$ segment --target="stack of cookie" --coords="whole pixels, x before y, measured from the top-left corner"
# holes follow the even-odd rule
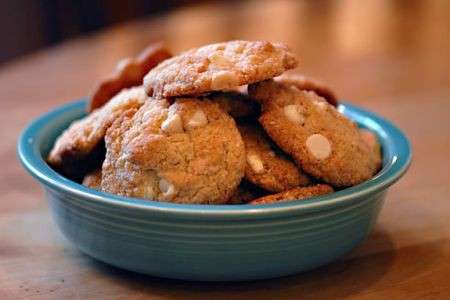
[[[144,51],[138,58],[124,60],[112,75],[98,85],[89,105],[89,115],[73,123],[58,139],[48,157],[49,164],[62,174],[93,188],[118,195],[179,203],[204,204],[234,204],[245,203],[258,204],[299,199],[330,193],[334,190],[355,185],[371,178],[381,167],[381,151],[375,135],[369,131],[358,129],[356,125],[336,110],[337,102],[333,92],[321,83],[301,76],[281,75],[286,71],[297,66],[297,58],[283,44],[260,41],[231,41],[192,49],[170,58],[170,54],[162,45],[154,45]]]

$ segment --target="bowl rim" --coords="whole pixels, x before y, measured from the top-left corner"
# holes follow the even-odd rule
[[[124,197],[94,190],[70,180],[57,173],[44,161],[40,149],[42,141],[46,136],[44,130],[59,120],[63,120],[65,115],[77,112],[81,115],[86,105],[86,98],[83,99],[63,105],[36,118],[23,130],[18,140],[17,151],[18,158],[26,170],[44,186],[76,197],[85,198],[99,204],[110,205],[115,207],[175,214],[179,216],[218,216],[256,215],[264,216],[289,213],[300,210],[304,212],[329,208],[349,204],[359,200],[363,197],[382,192],[402,177],[409,167],[412,159],[412,150],[409,140],[402,131],[391,122],[373,113],[351,104],[341,101],[338,109],[362,126],[374,131],[380,140],[383,150],[383,168],[379,173],[369,180],[357,185],[329,194],[310,198],[306,200],[256,205],[244,204],[238,205],[179,204],[143,199]]]

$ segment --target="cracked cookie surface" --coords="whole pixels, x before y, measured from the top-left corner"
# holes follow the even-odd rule
[[[171,104],[165,99],[150,99],[134,114],[130,112],[121,119],[117,120],[107,133],[106,140],[107,153],[102,172],[102,190],[124,196],[179,203],[215,204],[226,203],[242,179],[245,167],[245,150],[243,142],[233,119],[220,108],[218,104],[207,99],[179,98]]]
[[[224,90],[278,76],[287,70],[296,67],[297,59],[284,44],[261,41],[245,41],[238,40],[221,43],[213,44],[189,50],[163,62],[149,72],[144,78],[144,85],[148,94],[158,98],[191,95],[197,95],[213,91]]]
[[[244,142],[246,150],[246,161],[245,178],[250,182],[268,191],[275,192],[279,192],[290,189],[297,186],[305,186],[311,183],[307,175],[302,172],[293,161],[272,145],[270,143],[264,132],[258,125],[246,123],[240,123],[238,127]]]
[[[371,178],[377,170],[377,164],[368,145],[363,140],[355,124],[341,114],[331,105],[322,98],[311,92],[300,91],[295,86],[278,82],[267,80],[249,86],[249,95],[262,103],[262,111],[259,121],[272,139],[280,148],[293,157],[296,162],[307,173],[336,187],[352,186]]]
[[[94,111],[82,119],[74,122],[63,133],[56,141],[47,159],[50,165],[72,179],[79,180],[88,172],[95,169],[101,165],[104,154],[104,138],[106,131],[115,119],[127,109],[140,107],[148,97],[142,87],[129,88],[122,91],[112,99],[104,106]]]

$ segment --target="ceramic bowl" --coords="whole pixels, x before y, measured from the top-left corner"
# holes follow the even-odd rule
[[[18,156],[24,167],[43,187],[47,196],[55,222],[64,235],[83,252],[101,261],[122,268],[155,276],[189,280],[216,281],[234,281],[270,278],[306,271],[328,263],[348,252],[364,240],[370,232],[384,203],[388,188],[406,172],[411,160],[411,147],[405,135],[390,122],[374,114],[352,105],[344,103],[340,105],[339,110],[362,126],[374,131],[381,142],[383,151],[383,168],[376,176],[364,183],[327,195],[305,200],[266,205],[184,205],[121,197],[89,189],[58,174],[49,167],[44,160],[58,135],[74,120],[84,116],[85,99],[56,109],[36,119],[24,130],[18,143]]]

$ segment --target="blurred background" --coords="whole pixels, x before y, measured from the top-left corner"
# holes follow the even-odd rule
[[[355,55],[362,51],[395,51],[410,44],[412,52],[425,47],[436,50],[435,43],[449,43],[449,39],[443,40],[443,32],[450,29],[449,15],[450,5],[449,1],[402,0],[334,1],[288,1],[229,1],[215,2],[204,0],[131,0],[127,1],[113,0],[1,0],[0,5],[0,33],[2,37],[0,52],[0,63],[45,47],[56,44],[68,39],[94,32],[111,25],[115,25],[134,19],[141,19],[151,16],[167,16],[166,23],[171,32],[165,32],[166,38],[175,39],[178,47],[183,48],[185,40],[189,40],[188,44],[195,44],[197,36],[202,42],[239,37],[285,40],[296,44],[313,44],[314,47],[304,47],[313,51],[330,46],[339,51],[348,51]]]
[[[0,51],[0,63],[20,55],[54,44],[81,34],[88,33],[109,25],[148,15],[156,14],[169,9],[195,2],[205,2],[203,1],[181,0],[160,0],[156,1],[134,0],[124,1],[114,0],[13,0],[1,0],[0,5],[0,34],[7,39],[2,40]]]
[[[420,90],[431,85],[445,86],[449,84],[448,67],[450,63],[450,0],[335,0],[253,0],[247,1],[167,0],[131,0],[127,1],[111,0],[1,0],[0,5],[0,33],[3,38],[0,47],[0,67],[36,53],[34,62],[39,65],[37,72],[46,71],[45,66],[55,70],[56,66],[50,67],[48,57],[55,63],[57,55],[64,56],[66,66],[75,74],[86,73],[82,78],[74,75],[77,80],[70,92],[59,94],[57,90],[53,91],[53,95],[70,98],[85,95],[88,87],[92,86],[92,79],[102,77],[109,73],[119,59],[135,54],[152,41],[163,40],[175,52],[208,43],[232,39],[262,39],[285,42],[299,54],[301,59],[300,70],[320,78],[339,88],[340,94],[351,98],[376,96],[381,94]],[[46,51],[62,44],[56,52]],[[74,56],[72,66],[69,57]],[[66,77],[65,83],[71,78]]]

